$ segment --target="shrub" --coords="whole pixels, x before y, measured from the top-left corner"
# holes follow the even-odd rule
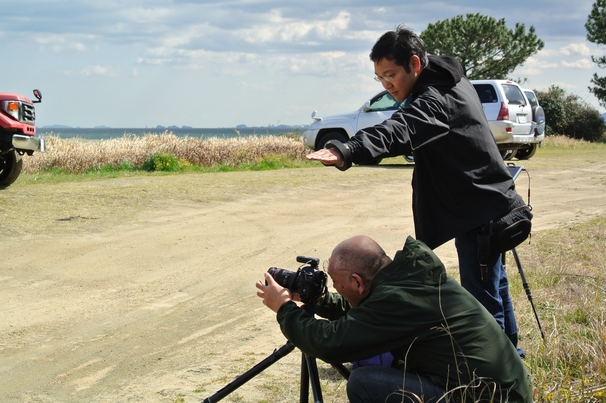
[[[577,96],[573,94],[566,94],[562,88],[552,85],[546,92],[535,91],[538,99],[545,112],[547,127],[546,131],[548,135],[564,135],[571,138],[592,141],[596,141],[603,138],[606,126],[597,109],[591,107],[584,102]]]
[[[148,171],[153,171],[176,172],[182,170],[187,164],[183,161],[179,160],[175,155],[168,153],[156,153],[147,158],[143,164],[141,169]]]

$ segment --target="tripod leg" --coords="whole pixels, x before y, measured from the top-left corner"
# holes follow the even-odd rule
[[[311,383],[312,391],[314,398],[314,403],[322,403],[323,401],[320,382],[319,379],[319,375],[317,367],[317,363],[315,358],[303,353],[303,357],[302,359],[305,364],[307,375],[308,373],[308,379],[305,379],[305,384]],[[308,403],[308,386],[306,386],[307,391],[304,397],[302,391],[301,394],[301,399],[305,398],[305,400],[301,400],[301,403]],[[303,374],[302,376],[301,391],[303,390]]]
[[[537,313],[534,305],[529,285],[526,280],[519,257],[515,248],[513,248],[512,251],[520,276],[522,280],[524,290],[530,303],[540,331],[542,339],[545,339],[544,333]]]
[[[350,371],[342,364],[331,364],[332,367],[346,380],[348,380],[350,375]]]
[[[258,374],[291,352],[292,352],[295,347],[289,340],[284,346],[276,350],[272,354],[238,377],[213,395],[205,399],[202,403],[213,403],[222,399],[231,393]]]
[[[308,364],[306,359],[306,355],[302,352],[301,360],[300,383],[300,403],[307,403],[309,396],[309,373]]]

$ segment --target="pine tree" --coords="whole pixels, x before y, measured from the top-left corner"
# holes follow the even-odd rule
[[[585,25],[587,32],[587,39],[591,42],[601,45],[606,44],[606,0],[596,0],[592,7],[592,10]],[[606,77],[599,77],[595,72],[591,82],[596,86],[588,88],[594,94],[602,106],[606,107]],[[601,68],[606,68],[606,55],[598,58],[592,56],[592,60]]]
[[[467,14],[465,18],[461,15],[429,25],[420,35],[429,54],[454,56],[462,65],[469,79],[504,79],[520,65],[544,47],[544,42],[537,37],[534,26],[530,26],[527,34],[524,24],[516,23],[514,30],[508,29],[505,24],[505,18],[500,20],[479,14]]]

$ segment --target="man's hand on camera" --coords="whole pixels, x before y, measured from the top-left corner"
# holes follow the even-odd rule
[[[269,308],[276,313],[283,304],[289,301],[293,300],[291,293],[289,290],[279,285],[268,272],[264,274],[266,284],[261,281],[256,282],[256,286],[259,290],[256,295],[263,299],[263,303]]]
[[[339,152],[333,149],[321,149],[307,155],[306,158],[309,160],[318,161],[326,165],[335,165],[340,166],[344,163]]]

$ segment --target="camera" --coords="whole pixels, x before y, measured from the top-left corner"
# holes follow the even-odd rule
[[[272,267],[268,269],[268,272],[277,283],[291,292],[300,296],[301,301],[305,304],[316,307],[320,306],[327,291],[327,276],[325,272],[318,269],[319,259],[302,256],[297,256],[296,261],[304,264],[295,272],[280,268]]]

